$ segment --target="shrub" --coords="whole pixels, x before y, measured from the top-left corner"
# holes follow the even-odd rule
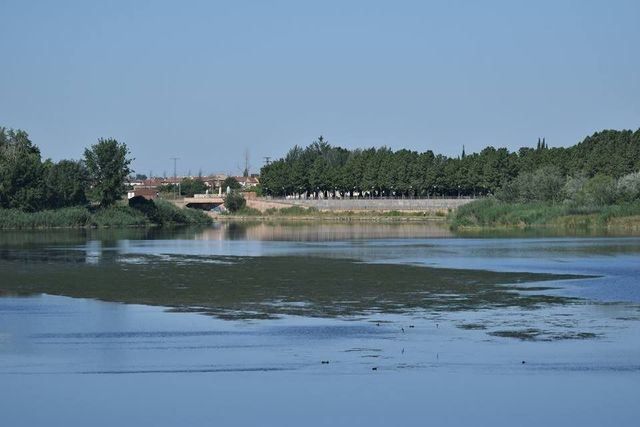
[[[129,199],[128,203],[129,207],[137,210],[144,214],[150,221],[156,223],[160,223],[157,205],[151,200],[149,200],[141,196],[137,196]]]
[[[246,216],[262,216],[263,214],[260,210],[246,206],[234,212],[235,215]]]
[[[157,214],[156,219],[156,223],[160,225],[180,225],[184,224],[203,225],[212,223],[212,219],[201,210],[188,208],[179,208],[172,203],[164,200],[159,199],[152,202],[155,204]]]
[[[587,183],[588,179],[585,175],[579,175],[572,177],[568,177],[566,182],[563,188],[563,194],[566,200],[581,205],[585,204],[585,199],[583,190],[586,183]]]
[[[633,201],[640,198],[640,172],[636,172],[624,176],[620,178],[617,182],[616,187],[617,196],[619,201],[626,202]]]
[[[602,206],[610,204],[614,202],[616,198],[616,181],[611,177],[604,175],[596,175],[596,176],[588,180],[583,188],[584,198],[584,203],[588,205]]]
[[[236,191],[230,191],[224,198],[224,205],[229,211],[233,213],[238,211],[242,209],[246,206],[246,200],[240,192]]]
[[[506,184],[496,193],[499,200],[507,202],[547,202],[558,201],[562,199],[562,190],[565,183],[565,179],[557,168],[549,166],[538,169],[533,172],[524,172],[520,174],[512,181]]]
[[[184,208],[183,210],[187,221],[184,223],[191,225],[208,225],[213,222],[212,218],[207,215],[204,211],[196,209],[188,208]]]

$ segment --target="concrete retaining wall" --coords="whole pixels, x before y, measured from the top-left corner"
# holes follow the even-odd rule
[[[247,201],[248,206],[261,210],[265,210],[269,208],[281,208],[292,206],[312,207],[322,211],[421,211],[430,212],[454,210],[463,205],[473,201],[473,199],[459,199],[454,199],[326,199],[314,200],[278,199],[256,199]]]

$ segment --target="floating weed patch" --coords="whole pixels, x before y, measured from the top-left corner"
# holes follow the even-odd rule
[[[484,330],[488,328],[485,325],[477,323],[463,323],[465,324],[461,324],[457,325],[459,329],[472,330]]]

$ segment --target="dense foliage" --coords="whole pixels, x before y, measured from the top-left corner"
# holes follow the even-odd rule
[[[613,227],[619,230],[631,229],[640,231],[640,200],[609,205],[585,206],[566,203],[533,202],[523,203],[517,202],[509,203],[491,197],[472,202],[461,207],[452,215],[451,224],[453,228],[466,227],[514,227],[553,226],[574,229],[584,229],[588,230],[594,227]]]
[[[70,160],[62,160],[56,164],[48,160],[45,163],[45,188],[46,194],[45,205],[49,208],[59,208],[73,206],[81,206],[87,204],[87,198],[86,193],[89,183],[88,171],[82,162]]]
[[[195,179],[189,178],[185,178],[181,180],[180,187],[181,195],[188,197],[192,197],[196,194],[204,194],[208,188],[202,179],[196,178]]]
[[[171,184],[162,185],[159,189],[160,194],[161,192],[166,197],[170,197],[178,195],[186,197],[192,197],[196,194],[204,194],[209,189],[202,178],[182,178],[179,185]]]
[[[348,197],[353,194],[383,196],[473,196],[493,194],[513,181],[521,174],[529,173],[534,175],[524,175],[521,180],[528,180],[530,184],[541,184],[545,189],[531,191],[554,192],[567,176],[592,178],[598,174],[616,179],[640,169],[640,132],[607,130],[594,134],[578,144],[567,148],[550,148],[543,140],[534,148],[524,147],[515,152],[502,148],[487,147],[480,152],[453,157],[437,155],[430,151],[420,153],[403,149],[395,152],[387,147],[350,150],[330,145],[321,137],[306,148],[295,146],[283,158],[263,167],[261,173],[261,183],[264,193],[277,196],[307,193],[324,193],[336,191]],[[547,180],[546,171],[552,171],[561,181]]]
[[[43,162],[39,149],[30,140],[28,135],[25,131],[0,128],[0,208],[15,209],[31,212],[77,206],[85,206],[88,202],[88,193],[94,193],[102,207],[108,207],[120,199],[125,190],[125,180],[130,172],[129,165],[131,161],[126,145],[112,139],[102,140],[85,151],[85,159],[81,161],[63,160],[56,163],[48,159]]]
[[[207,224],[212,221],[204,212],[191,209],[181,209],[165,201],[132,200],[127,206],[117,202],[125,192],[125,183],[131,171],[129,167],[131,161],[126,145],[112,139],[101,139],[85,152],[85,159],[81,161],[63,160],[56,163],[48,159],[43,162],[39,149],[30,140],[25,131],[0,128],[0,228],[92,227],[101,226],[133,226],[187,224]],[[199,191],[204,185],[203,181],[194,182],[184,186],[190,191]],[[100,202],[100,207],[90,206],[87,198],[90,193]]]
[[[46,206],[45,178],[45,167],[41,160],[40,150],[30,141],[27,133],[23,131],[0,128],[0,208],[21,209],[27,211],[38,211]]]

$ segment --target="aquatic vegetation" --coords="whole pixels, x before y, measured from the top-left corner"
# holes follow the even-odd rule
[[[510,273],[384,264],[365,264],[354,260],[296,256],[242,257],[197,257],[173,256],[168,259],[152,256],[142,256],[137,263],[122,262],[121,255],[106,251],[97,259],[86,259],[91,256],[82,251],[56,251],[51,253],[28,250],[3,252],[0,267],[4,273],[2,290],[24,294],[43,293],[130,303],[167,306],[179,311],[203,312],[222,318],[268,318],[286,314],[322,317],[349,316],[372,313],[406,313],[413,310],[450,311],[496,307],[534,307],[544,304],[570,302],[569,298],[522,292],[517,283],[575,278],[569,275]]]
[[[506,338],[515,338],[524,341],[553,341],[560,340],[583,339],[593,339],[599,337],[595,333],[589,332],[576,332],[572,331],[558,332],[547,331],[534,328],[525,328],[527,329],[509,330],[502,330],[489,332],[488,334],[492,336]]]

